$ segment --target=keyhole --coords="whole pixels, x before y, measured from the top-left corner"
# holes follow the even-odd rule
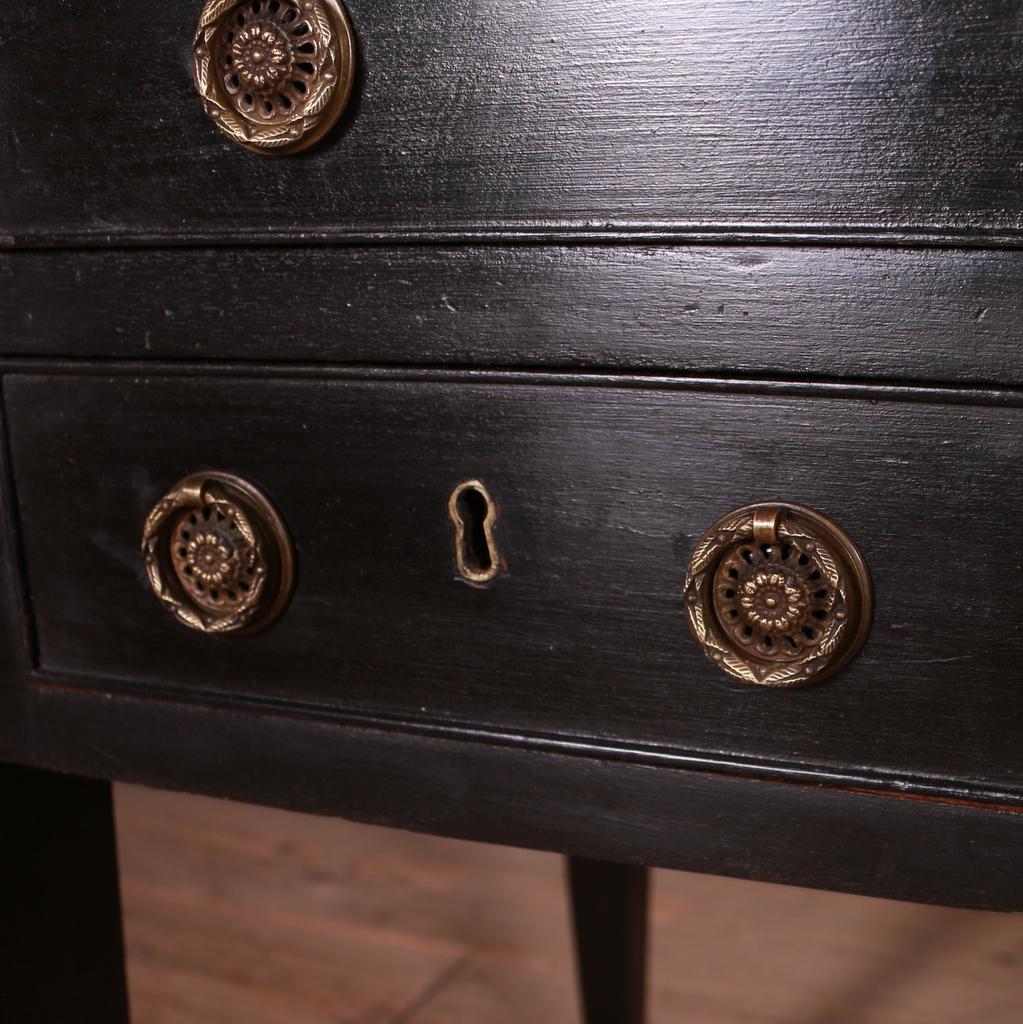
[[[455,528],[455,551],[457,570],[464,580],[476,583],[488,582],[496,577],[500,569],[499,558],[493,533],[497,517],[496,507],[483,484],[477,480],[471,480],[456,486],[449,499],[449,513]]]

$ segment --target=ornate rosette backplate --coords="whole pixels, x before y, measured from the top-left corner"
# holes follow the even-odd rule
[[[291,542],[280,516],[261,492],[243,480],[227,473],[211,472],[189,476],[173,487],[153,508],[143,527],[142,553],[151,587],[166,608],[184,625],[205,633],[253,632],[269,624],[281,613],[290,595],[294,573],[294,560]]]
[[[792,504],[757,503],[734,510],[715,522],[693,549],[683,596],[691,630],[707,656],[727,673],[746,683],[768,687],[797,687],[822,680],[844,666],[861,648],[869,631],[872,609],[872,588],[868,570],[855,544],[837,525],[811,509]]]
[[[348,18],[339,0],[205,0],[194,41],[194,79],[208,115],[229,138],[248,149],[265,154],[280,155],[301,151],[319,140],[339,118],[349,99],[354,73],[354,39]]]

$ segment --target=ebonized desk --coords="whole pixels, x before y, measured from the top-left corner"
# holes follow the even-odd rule
[[[1015,910],[1023,906],[1023,694],[1021,690],[1023,371],[1019,338],[1023,264],[1023,44],[1017,3],[682,0],[348,0],[168,0],[146,4],[31,0],[0,9],[0,362],[3,436],[0,448],[0,743],[5,903],[0,1009],[3,1021],[126,1021],[109,782],[123,780],[569,855],[589,1023],[641,1019],[646,867],[661,866],[958,906]]]

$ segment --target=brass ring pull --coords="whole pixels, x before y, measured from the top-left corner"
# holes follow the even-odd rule
[[[252,151],[272,155],[298,152],[316,143],[334,125],[347,105],[354,76],[354,39],[349,19],[338,0],[205,0],[193,45],[195,83],[208,115],[229,138]]]
[[[152,589],[171,613],[186,626],[205,633],[254,632],[270,624],[282,612],[290,596],[294,577],[294,551],[283,522],[267,498],[256,487],[228,473],[209,472],[186,477],[168,492],[151,511],[144,526],[142,552]]]
[[[694,547],[684,588],[684,599],[690,627],[707,656],[729,674],[745,683],[770,687],[795,687],[817,682],[839,670],[860,650],[869,632],[872,612],[872,586],[867,566],[852,540],[834,523],[813,510],[795,504],[757,503],[733,510],[713,524]]]

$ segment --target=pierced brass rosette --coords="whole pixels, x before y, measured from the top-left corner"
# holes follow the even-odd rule
[[[283,611],[291,592],[294,574],[294,558],[291,542],[281,518],[265,496],[252,485],[228,473],[208,472],[187,477],[172,488],[154,507],[144,525],[142,551],[151,587],[167,609],[185,626],[210,634],[256,631],[268,625]]]
[[[354,39],[348,18],[338,0],[205,0],[193,46],[195,83],[207,113],[229,138],[248,149],[265,154],[292,154],[314,144],[334,125],[348,103],[354,74]]]
[[[733,677],[750,684],[771,687],[795,687],[822,680],[844,666],[862,647],[871,626],[872,590],[869,572],[856,546],[840,528],[817,512],[798,505],[765,503],[745,506],[722,517],[704,534],[693,551],[683,594],[691,630],[708,657]]]

